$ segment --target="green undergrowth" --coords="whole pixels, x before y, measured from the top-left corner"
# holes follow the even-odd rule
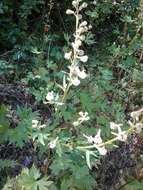
[[[3,190],[12,189],[11,183],[15,185],[13,190],[21,190],[21,186],[24,190],[91,190],[95,188],[97,184],[96,178],[89,167],[90,166],[100,162],[101,155],[96,150],[96,153],[81,151],[75,147],[86,145],[86,140],[82,134],[95,135],[101,128],[103,141],[106,141],[112,137],[109,122],[123,123],[123,129],[127,130],[128,122],[131,118],[129,113],[142,107],[143,101],[143,31],[143,0],[137,0],[136,1],[130,0],[125,1],[101,0],[93,1],[87,0],[88,7],[82,13],[83,17],[92,25],[92,29],[88,31],[82,46],[82,48],[88,56],[88,62],[84,62],[80,67],[84,67],[88,77],[82,81],[79,87],[71,87],[66,98],[66,103],[59,108],[58,106],[44,104],[47,93],[51,91],[57,92],[58,91],[62,92],[58,85],[63,82],[64,73],[68,72],[69,62],[64,59],[64,54],[70,50],[75,28],[75,20],[64,12],[71,7],[71,1],[35,0],[23,0],[19,1],[11,0],[1,0],[0,5],[0,82],[5,88],[0,93],[0,147],[9,144],[22,148],[27,143],[32,142],[33,149],[37,151],[38,157],[44,154],[46,157],[40,166],[35,166],[33,161],[27,165],[22,165],[22,171],[15,176],[9,177],[4,173],[0,183],[1,189],[4,184]],[[26,100],[25,106],[21,106],[18,102],[14,108],[12,106],[12,101],[16,101],[13,95],[15,86],[21,86],[23,96]],[[10,168],[16,171],[17,160],[4,159],[0,154],[0,172],[5,168],[6,172]],[[90,119],[77,127],[73,126],[73,122],[78,121],[79,111],[88,112]],[[142,182],[135,179],[124,188],[126,190],[142,190]],[[56,142],[56,149],[50,149],[51,142]],[[28,105],[29,99],[31,95],[33,107]],[[36,127],[32,127],[33,120],[38,120]],[[39,106],[45,106],[43,111],[40,110]],[[110,151],[113,146],[109,146]]]

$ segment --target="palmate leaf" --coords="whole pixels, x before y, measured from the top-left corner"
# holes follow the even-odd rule
[[[73,187],[76,187],[76,189],[83,190],[83,189],[86,190],[92,190],[95,185],[95,183],[96,183],[94,178],[90,175],[90,171],[86,165],[78,166],[80,165],[75,165],[71,168],[72,170],[72,178],[73,182],[72,183]]]
[[[39,188],[39,190],[48,190],[49,188],[53,183],[52,181],[48,181],[48,177],[45,177],[37,181],[37,184]]]
[[[41,178],[41,175],[38,169],[33,165],[31,169],[26,169],[28,168],[23,169],[23,170],[20,176],[19,177],[19,181],[20,187],[21,185],[24,189],[29,190],[49,190],[49,188],[52,184],[53,182],[48,180],[48,177],[45,177]]]
[[[37,132],[33,132],[31,135],[31,136],[33,140],[33,141],[37,140],[37,142],[43,145],[44,146],[45,146],[45,142],[44,141],[48,138],[49,134],[46,134],[40,131],[35,131]]]
[[[17,178],[12,178],[11,180],[9,177],[6,183],[2,189],[3,190],[21,190],[21,189],[18,185],[16,179]]]
[[[14,168],[18,163],[17,162],[13,160],[6,159],[2,160],[4,159],[0,159],[0,171],[7,168]]]

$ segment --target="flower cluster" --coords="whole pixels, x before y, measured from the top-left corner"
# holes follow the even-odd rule
[[[87,112],[84,112],[83,114],[82,110],[80,113],[79,111],[79,116],[80,116],[77,121],[73,122],[73,124],[75,127],[80,125],[81,124],[85,121],[87,121],[91,118],[89,117]]]
[[[69,60],[70,64],[70,66],[68,66],[69,71],[68,72],[64,72],[63,70],[64,75],[63,78],[63,85],[57,84],[58,87],[62,89],[64,93],[63,96],[60,96],[52,91],[47,93],[45,104],[50,103],[48,104],[52,104],[63,105],[65,98],[69,90],[72,85],[77,86],[80,84],[81,79],[84,79],[88,76],[83,66],[78,64],[81,62],[83,62],[84,63],[88,61],[88,56],[86,55],[85,54],[84,50],[81,49],[81,47],[86,36],[84,35],[93,27],[90,25],[88,25],[87,21],[83,20],[82,19],[81,11],[85,8],[87,7],[87,3],[83,2],[81,1],[83,0],[73,0],[72,2],[73,10],[68,9],[66,12],[66,14],[71,15],[75,15],[76,25],[75,31],[73,35],[74,37],[74,41],[71,43],[72,47],[70,51],[65,53],[65,55],[64,56],[66,60]]]
[[[87,73],[86,73],[84,68],[79,69],[79,62],[84,62],[84,63],[88,61],[88,57],[81,48],[82,44],[82,43],[85,39],[85,33],[89,31],[92,28],[91,25],[88,25],[87,21],[82,21],[82,16],[80,13],[83,9],[87,7],[87,3],[83,2],[80,0],[73,0],[72,3],[74,9],[72,10],[69,9],[65,12],[69,15],[74,15],[76,20],[76,29],[74,34],[73,34],[75,39],[73,43],[72,41],[72,50],[68,51],[70,52],[65,53],[65,59],[70,60],[71,64],[72,65],[68,67],[69,69],[68,80],[70,84],[71,85],[78,86],[80,83],[80,79],[84,79],[87,77]]]
[[[101,155],[105,155],[107,152],[105,145],[111,144],[118,140],[119,141],[123,141],[124,143],[127,139],[129,132],[131,132],[135,131],[139,133],[142,131],[143,127],[143,123],[140,119],[143,112],[143,108],[140,109],[140,110],[132,112],[131,115],[133,122],[129,121],[130,128],[127,130],[126,131],[121,129],[121,128],[123,125],[124,124],[119,124],[112,122],[110,122],[110,129],[112,130],[111,132],[115,137],[105,142],[104,143],[101,137],[101,132],[100,128],[95,136],[88,136],[84,134],[82,135],[87,139],[88,143],[92,144],[91,146],[79,147],[77,148],[82,149],[89,149],[96,148],[99,152]],[[114,132],[115,131],[117,132]]]

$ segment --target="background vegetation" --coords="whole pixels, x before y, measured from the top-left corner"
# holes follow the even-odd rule
[[[58,91],[57,81],[62,81],[62,70],[67,70],[67,62],[64,58],[64,54],[69,48],[73,33],[75,29],[75,21],[73,17],[66,15],[66,10],[71,8],[71,1],[67,0],[60,1],[56,0],[0,0],[0,104],[1,102],[0,112],[0,188],[4,190],[9,189],[20,189],[19,184],[24,186],[25,190],[43,190],[48,189],[59,190],[91,190],[97,187],[96,173],[88,168],[85,157],[85,153],[77,150],[74,146],[83,144],[83,133],[90,135],[95,135],[100,127],[102,131],[102,137],[105,140],[111,137],[109,124],[112,120],[117,123],[123,123],[125,129],[127,126],[127,122],[130,118],[130,112],[142,107],[143,101],[143,13],[143,0],[97,0],[95,1],[87,0],[88,7],[83,13],[83,17],[92,25],[92,29],[87,35],[83,47],[89,58],[88,62],[84,63],[84,67],[89,75],[89,77],[81,82],[80,88],[72,88],[69,93],[67,99],[67,103],[61,108],[60,113],[56,112],[53,105],[48,105],[43,103],[48,92],[52,90]],[[90,120],[76,128],[72,126],[72,123],[77,120],[79,111],[83,110],[89,113]],[[142,183],[137,180],[133,181],[125,189],[142,190]],[[100,161],[100,154],[95,157],[91,158],[91,163],[95,168]],[[58,137],[56,149],[50,149],[48,144]],[[37,128],[32,128],[32,120],[39,120]],[[45,129],[39,126],[46,125]]]

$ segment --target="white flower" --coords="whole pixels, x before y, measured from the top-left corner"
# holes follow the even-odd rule
[[[46,100],[48,101],[44,101],[44,104],[52,104],[63,105],[63,103],[61,102],[59,102],[59,95],[55,93],[52,91],[50,93],[49,91],[46,97]]]
[[[87,138],[88,142],[94,144],[94,145],[98,145],[102,143],[102,139],[100,135],[101,135],[101,130],[99,129],[97,133],[94,137],[92,136],[88,136],[84,134],[82,135]]]
[[[130,126],[131,127],[136,129],[137,133],[141,133],[143,128],[143,123],[139,122],[135,124],[134,124],[130,121],[128,121],[128,122]]]
[[[120,127],[124,124],[117,124],[113,122],[110,122],[110,129],[115,130],[119,128],[117,127]]]
[[[88,5],[88,4],[84,2],[79,8],[79,10],[83,10],[82,9],[87,7]]]
[[[107,148],[106,150],[105,146],[100,146],[102,147],[98,146],[95,146],[99,152],[101,156],[102,154],[103,156],[107,154]]]
[[[87,77],[87,73],[86,75],[85,70],[83,70],[79,72],[78,75],[81,79],[85,79]]]
[[[64,57],[67,61],[68,60],[71,58],[72,52],[73,51],[69,51],[71,52],[65,53]]]
[[[87,73],[86,75],[84,68],[83,70],[80,70],[78,66],[69,66],[70,72],[70,77],[68,79],[74,86],[78,86],[80,83],[80,82],[79,78],[84,79],[87,77]]]
[[[72,0],[72,4],[75,8],[78,4],[79,3],[75,0],[73,2]]]
[[[136,129],[138,133],[142,133],[141,132],[143,128],[143,123],[139,122],[140,123],[136,123],[135,126]]]
[[[72,43],[72,47],[75,49],[78,49],[82,44],[81,40],[76,40],[75,43]]]
[[[139,122],[135,124],[134,124],[130,121],[128,121],[128,122],[130,126],[131,127],[136,129],[137,133],[141,133],[141,132],[143,128],[143,123]]]
[[[93,140],[94,144],[96,144],[97,145],[102,143],[101,133],[101,129],[99,129]]]
[[[83,21],[80,25],[80,27],[83,27],[87,25],[88,24],[87,21]]]
[[[73,121],[73,126],[76,127],[80,124],[79,121],[75,121],[74,123]]]
[[[141,114],[142,114],[143,110],[143,108],[140,109],[140,110],[132,112],[131,115],[132,118],[137,120],[138,121]]]
[[[37,120],[32,120],[32,126],[33,128],[37,128],[39,121]]]
[[[57,139],[55,139],[48,144],[50,149],[54,149],[56,146],[58,139],[58,137],[55,138]]]
[[[85,62],[89,61],[88,60],[88,56],[86,55],[78,57],[80,60],[80,61]]]
[[[77,65],[74,69],[74,71],[73,71],[75,75],[77,75],[79,78],[84,79],[87,77],[87,74],[86,74],[84,69],[82,70],[81,71]]]
[[[88,27],[86,25],[84,28],[84,32],[87,32],[88,31]]]
[[[87,112],[83,113],[84,112],[79,112],[79,116],[80,116],[77,121],[73,122],[73,124],[75,127],[81,124],[85,121],[87,121],[91,118],[89,117]]]
[[[120,126],[118,126],[118,132],[117,133],[113,132],[111,132],[112,134],[116,136],[119,141],[123,141],[123,142],[127,140],[127,132],[126,131],[122,131],[122,128],[121,130]]]
[[[79,56],[83,56],[84,55],[84,51],[79,49],[77,52]]]
[[[46,127],[46,125],[45,124],[41,125],[40,124],[38,120],[32,120],[32,127],[34,128],[41,129]]]
[[[49,91],[46,97],[46,100],[50,101],[54,100],[54,92],[52,90],[50,93]]]
[[[84,122],[82,121],[87,121],[91,118],[89,117],[87,112],[84,112],[83,114],[82,110],[80,113],[79,111],[80,118],[77,120]]]
[[[89,5],[88,4],[84,2],[81,6],[84,8],[85,8]]]
[[[86,138],[87,138],[88,143],[92,144],[94,141],[94,137],[85,135],[85,134],[82,135]]]
[[[75,77],[73,77],[69,78],[69,81],[75,86],[79,86],[80,82],[80,81],[76,75]]]
[[[81,34],[85,32],[85,31],[84,27],[80,27],[77,31],[80,35]]]
[[[98,150],[101,155],[105,155],[107,152],[107,151],[104,145],[101,145],[103,141],[102,142],[101,134],[101,130],[99,129],[97,133],[94,137],[92,136],[88,136],[84,134],[82,135],[86,138],[87,138],[88,143],[93,144],[97,150]]]
[[[74,14],[74,11],[70,10],[71,9],[67,9],[66,14],[71,15],[69,14]]]

